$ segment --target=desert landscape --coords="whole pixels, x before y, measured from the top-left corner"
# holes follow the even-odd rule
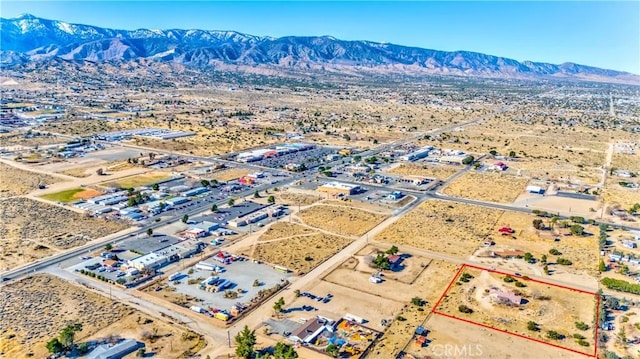
[[[145,344],[147,351],[163,357],[179,357],[188,351],[196,352],[205,345],[201,337],[155,317],[151,317],[121,303],[109,299],[50,275],[38,275],[4,287],[0,294],[3,314],[0,318],[2,340],[0,346],[1,355],[14,358],[45,357],[48,353],[45,344],[54,337],[69,323],[76,322],[82,324],[82,330],[76,336],[78,342],[93,340],[113,340],[119,338],[132,338]]]

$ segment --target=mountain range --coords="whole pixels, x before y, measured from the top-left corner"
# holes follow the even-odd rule
[[[175,63],[203,69],[232,69],[249,71],[258,69],[308,71],[397,73],[421,75],[428,74],[508,78],[554,78],[640,84],[640,76],[633,74],[571,63],[555,64],[527,61],[521,62],[507,58],[466,51],[442,51],[366,41],[346,41],[327,36],[310,37],[292,36],[278,38],[254,36],[231,31],[183,30],[179,29],[159,30],[118,30],[45,19],[26,14],[12,19],[0,18],[0,63],[4,68],[36,61],[43,62],[54,58],[71,61],[108,62],[129,61],[143,59],[154,61]]]

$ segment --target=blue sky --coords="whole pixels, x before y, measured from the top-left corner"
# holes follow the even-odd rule
[[[457,1],[443,2],[420,1],[404,2],[287,1],[281,2],[146,1],[134,2],[100,1],[4,1],[0,2],[0,15],[6,18],[15,17],[22,13],[30,13],[40,17],[121,29],[152,28],[195,28],[213,30],[234,30],[255,35],[281,36],[290,35],[328,35],[347,40],[367,40],[442,50],[468,50],[523,60],[557,63],[572,62],[640,74],[640,1],[612,2],[573,1],[567,2],[550,1],[512,2],[507,1],[487,2],[482,1],[466,2]]]

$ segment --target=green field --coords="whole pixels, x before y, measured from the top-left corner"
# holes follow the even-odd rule
[[[48,200],[59,202],[70,202],[76,199],[76,195],[84,191],[84,189],[80,188],[75,188],[54,193],[42,195],[41,197]]]
[[[158,182],[166,180],[171,178],[171,176],[167,174],[163,173],[149,173],[151,174],[146,174],[125,178],[120,179],[116,181],[109,182],[100,184],[103,186],[110,187],[129,188],[133,188],[150,185]]]

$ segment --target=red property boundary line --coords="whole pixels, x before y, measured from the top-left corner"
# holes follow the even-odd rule
[[[467,264],[463,264],[457,272],[445,290],[432,309],[432,313],[482,327],[518,337],[538,343],[562,349],[590,357],[597,357],[597,352],[598,318],[600,314],[600,295],[597,293],[569,287],[529,278],[525,278],[524,280],[538,283],[561,288],[580,293],[594,295],[596,298],[596,313],[594,341],[593,340],[594,349],[592,353],[583,352],[573,349],[565,347],[552,343],[529,337],[521,334],[511,332],[480,323],[469,320],[438,311],[437,309],[452,286],[466,267],[504,275],[515,277],[514,273],[509,273],[485,268]]]

